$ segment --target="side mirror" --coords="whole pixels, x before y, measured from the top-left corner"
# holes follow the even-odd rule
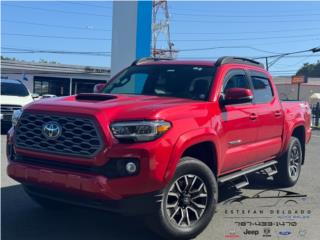
[[[250,89],[240,88],[229,88],[231,89],[227,89],[224,97],[223,102],[225,104],[233,104],[251,102],[253,99],[253,94],[251,90]]]
[[[94,85],[93,92],[96,93],[100,93],[101,91],[106,85],[105,83],[102,83]]]
[[[39,94],[35,93],[34,93],[30,95],[32,96],[31,97],[34,99],[39,98]]]

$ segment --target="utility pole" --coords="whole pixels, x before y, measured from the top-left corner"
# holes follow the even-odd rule
[[[269,68],[268,57],[265,58],[266,70],[269,71]]]
[[[267,70],[281,59],[287,56],[296,54],[301,53],[310,52],[315,53],[320,52],[320,47],[315,47],[315,48],[299,51],[285,53],[273,55],[261,57],[255,58],[253,59],[265,59],[266,67]],[[273,59],[273,60],[269,62],[269,58]]]
[[[177,51],[173,49],[174,44],[171,40],[170,31],[169,21],[170,19],[167,0],[153,0],[152,21],[152,38],[153,42],[152,51],[152,55],[153,57],[157,57],[174,58]],[[159,41],[158,43],[159,37],[162,35],[165,41],[165,47],[159,47]]]

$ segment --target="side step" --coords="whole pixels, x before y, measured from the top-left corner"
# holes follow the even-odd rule
[[[274,175],[278,173],[276,166],[277,165],[273,165],[271,166],[269,167],[271,168],[267,168],[263,170],[268,176],[269,177]]]
[[[240,189],[248,185],[249,185],[249,183],[248,179],[246,175],[243,175],[242,178],[243,178],[242,181],[238,182],[239,183],[234,184],[234,187],[239,190]]]
[[[219,183],[224,183],[228,181],[232,180],[256,171],[262,170],[271,166],[274,166],[275,171],[276,171],[275,165],[277,164],[277,161],[275,160],[271,161],[269,161],[264,163],[252,166],[236,172],[220,177],[218,180]],[[274,170],[271,172],[272,174]],[[274,173],[275,174],[276,172]]]

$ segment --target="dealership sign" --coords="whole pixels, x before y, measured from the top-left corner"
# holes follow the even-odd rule
[[[307,82],[307,77],[305,76],[292,76],[291,81],[292,84],[296,84],[305,83]]]

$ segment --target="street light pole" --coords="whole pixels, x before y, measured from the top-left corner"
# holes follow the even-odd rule
[[[315,48],[311,49],[311,50],[313,53],[320,52],[320,47]]]
[[[269,71],[269,67],[268,58],[267,56],[265,59],[266,66],[266,70]]]

